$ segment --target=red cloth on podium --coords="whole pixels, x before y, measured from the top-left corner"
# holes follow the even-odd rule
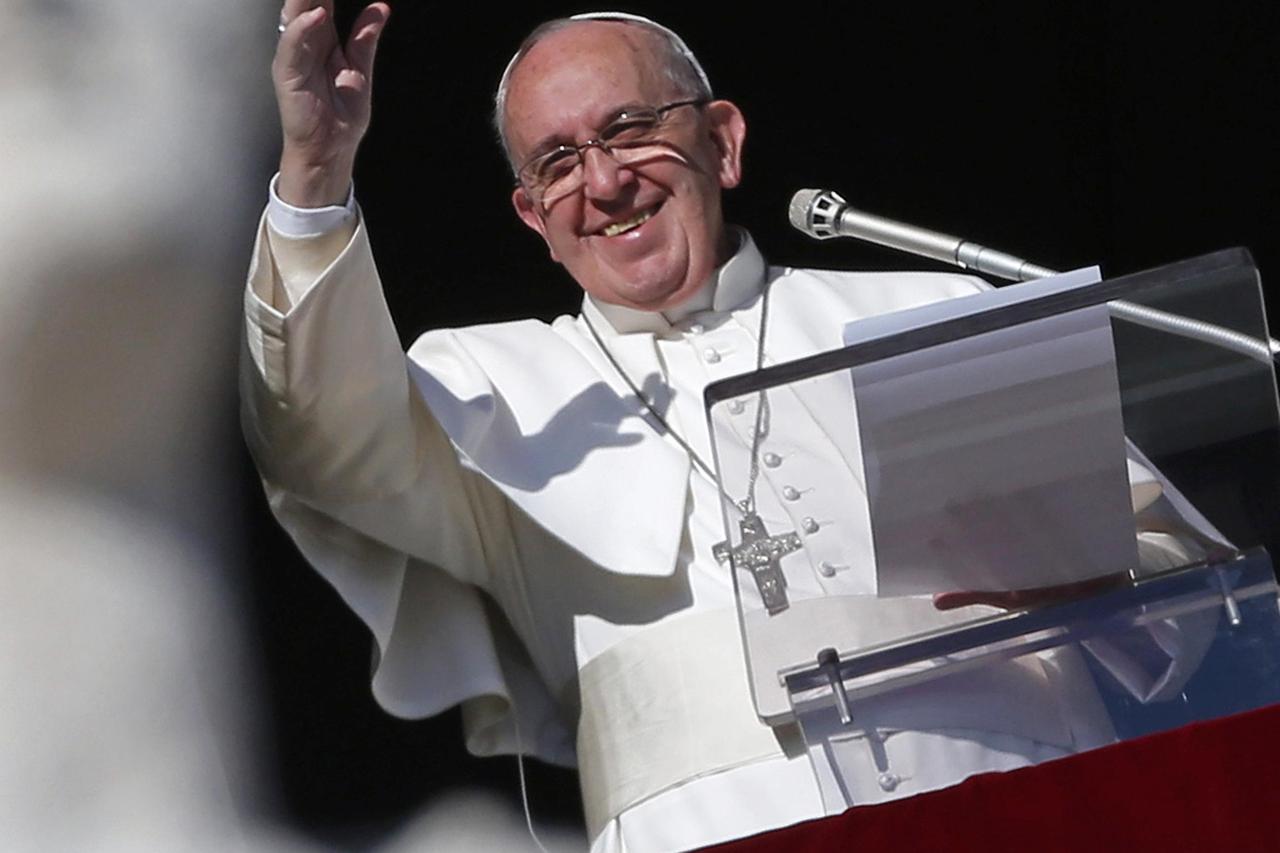
[[[952,788],[882,804],[851,809],[845,813],[709,848],[717,853],[741,853],[932,850],[953,853],[1032,850],[1036,853],[1108,853],[1112,851],[1231,851],[1237,853],[1280,850],[1280,705],[1144,737],[1034,767],[975,776]]]

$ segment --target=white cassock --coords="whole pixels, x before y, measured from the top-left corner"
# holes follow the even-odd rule
[[[581,769],[592,850],[684,850],[822,816],[822,802],[806,757],[757,720],[749,697],[729,573],[711,554],[724,535],[718,491],[652,418],[593,340],[581,316],[428,331],[404,355],[389,317],[362,224],[353,218],[322,234],[288,239],[263,221],[250,272],[242,385],[245,430],[275,513],[304,553],[372,630],[380,653],[372,687],[378,702],[395,715],[421,718],[462,702],[468,747],[475,755],[520,751]],[[839,347],[842,325],[849,320],[976,292],[985,285],[968,276],[918,273],[843,273],[767,267],[749,236],[741,232],[738,251],[678,314],[644,313],[584,300],[583,308],[624,370],[704,460],[711,457],[700,392],[708,382],[755,369],[762,292],[768,282],[767,364]],[[908,702],[880,706],[865,734],[865,769],[851,781],[854,802],[871,803],[951,784],[975,772],[1020,766],[1108,742],[1115,736],[1079,653],[1067,648],[913,693]],[[860,481],[860,462],[849,460],[834,474],[823,456],[770,435],[762,444],[761,507],[789,517],[803,534],[816,588],[830,583],[846,591],[867,586],[866,542],[833,520],[849,513],[831,501]],[[1150,643],[1155,667],[1130,667],[1131,686],[1146,698],[1168,691],[1195,662],[1172,631]],[[920,630],[984,611],[938,614],[927,600],[866,598],[867,611]]]

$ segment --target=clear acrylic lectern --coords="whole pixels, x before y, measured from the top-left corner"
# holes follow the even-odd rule
[[[1276,551],[1280,418],[1258,273],[1245,250],[1229,250],[1116,279],[1076,285],[992,307],[989,293],[952,301],[945,316],[920,319],[867,335],[850,326],[843,349],[804,354],[707,387],[705,401],[723,499],[726,538],[719,555],[732,569],[753,699],[764,723],[802,733],[828,812],[951,784],[974,772],[1036,763],[1105,744],[1280,701],[1280,608],[1271,557]]]

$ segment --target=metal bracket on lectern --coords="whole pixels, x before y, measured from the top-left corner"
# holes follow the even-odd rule
[[[1233,628],[1241,625],[1242,618],[1239,606],[1233,590],[1234,585],[1228,577],[1224,568],[1219,565],[1214,574],[1215,580],[1222,597],[1224,608],[1226,612],[1228,622]]]
[[[835,648],[827,648],[820,651],[817,656],[818,668],[826,678],[832,689],[840,719],[843,725],[848,725],[852,723],[852,717],[848,697],[846,692],[840,667],[840,658]]]
[[[792,699],[792,708],[834,704],[844,725],[852,721],[851,702],[991,662],[1135,628],[1157,621],[1222,606],[1232,627],[1242,625],[1241,604],[1264,596],[1280,601],[1280,593],[1268,554],[1260,548],[1210,563],[1206,562],[1139,579],[1129,585],[1089,597],[985,618],[964,626],[941,628],[916,636],[844,653],[825,647],[814,661],[779,671],[779,677]]]

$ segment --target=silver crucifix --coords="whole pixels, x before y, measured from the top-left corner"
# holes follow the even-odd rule
[[[802,545],[799,535],[793,531],[773,536],[769,534],[760,516],[754,513],[745,513],[739,523],[741,534],[741,544],[731,549],[726,541],[713,546],[714,557],[721,563],[730,562],[734,569],[745,569],[751,573],[769,615],[775,615],[788,607],[785,577],[781,569],[780,561],[782,557],[800,549]]]

